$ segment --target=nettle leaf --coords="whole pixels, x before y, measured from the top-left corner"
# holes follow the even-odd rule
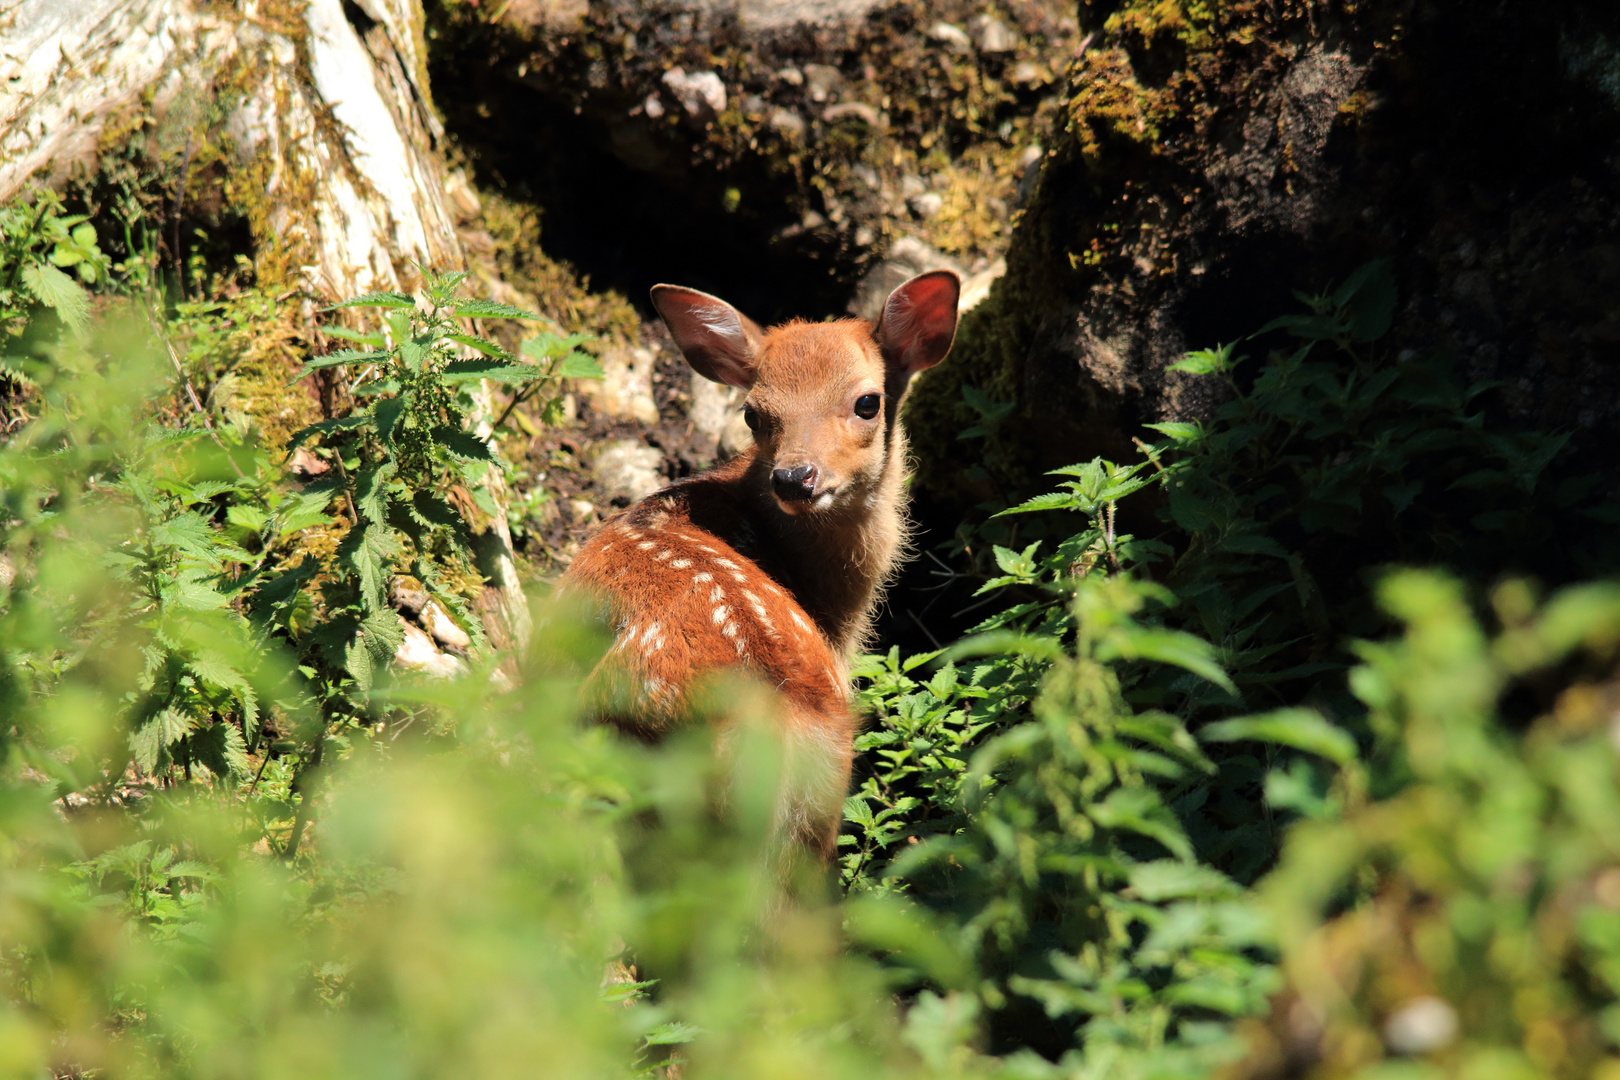
[[[234,504],[226,508],[226,518],[231,525],[255,534],[260,533],[268,522],[270,516],[268,512],[260,507],[241,504]]]
[[[403,623],[399,615],[391,608],[386,607],[367,614],[361,625],[361,635],[376,664],[385,665],[393,658],[404,637]]]
[[[217,537],[208,521],[195,512],[187,510],[152,526],[151,533],[154,544],[173,549],[211,568],[219,566],[221,561],[216,551]]]
[[[328,508],[332,498],[339,490],[337,483],[333,481],[309,485],[305,490],[291,499],[278,511],[275,519],[277,536],[284,537],[301,530],[326,524],[330,519]]]
[[[454,312],[458,317],[473,318],[504,318],[540,321],[542,316],[524,309],[490,300],[474,299],[455,305]]]
[[[595,358],[585,353],[575,351],[562,358],[554,374],[563,378],[577,378],[600,379],[605,378],[605,371]]]
[[[375,421],[370,413],[356,413],[349,416],[320,422],[295,432],[288,444],[286,460],[291,458],[293,452],[311,437],[340,431],[355,430]]]
[[[252,602],[255,608],[278,605],[296,596],[304,583],[314,576],[318,568],[317,561],[306,556],[297,566],[272,578],[254,592]]]
[[[394,397],[378,401],[373,410],[379,439],[387,446],[393,446],[393,430],[404,409],[404,401],[400,398]]]
[[[21,271],[22,283],[38,302],[55,310],[65,323],[80,331],[87,325],[89,312],[89,295],[73,278],[54,266],[45,263],[25,262]]]
[[[397,544],[387,530],[364,521],[358,526],[350,529],[336,551],[337,562],[358,576],[364,604],[368,610],[383,606],[387,580],[388,560],[397,550]]]
[[[455,298],[455,290],[471,275],[464,271],[453,271],[430,276],[425,292],[432,303],[436,306],[448,306]]]
[[[531,365],[513,363],[498,359],[468,359],[453,361],[445,367],[443,377],[446,382],[457,383],[486,379],[507,384],[519,384],[530,381],[542,373]]]
[[[1199,730],[1199,737],[1205,741],[1224,742],[1249,740],[1283,745],[1316,754],[1342,766],[1352,765],[1357,759],[1356,743],[1349,733],[1330,723],[1314,710],[1306,708],[1287,708],[1259,715],[1215,722]]]
[[[480,336],[468,334],[446,334],[446,339],[476,351],[485,356],[510,362],[516,362],[514,356],[498,344]]]
[[[1153,902],[1194,897],[1218,897],[1234,895],[1241,891],[1238,885],[1219,871],[1207,865],[1169,860],[1158,860],[1131,867],[1127,875],[1130,885],[1142,899]]]
[[[543,332],[535,337],[524,341],[520,346],[520,351],[525,355],[542,362],[558,359],[573,351],[580,345],[592,340],[592,335],[580,333],[564,336],[549,332]]]
[[[435,441],[459,457],[478,461],[489,462],[495,461],[494,456],[486,442],[469,433],[445,426],[433,429],[433,437]]]
[[[453,527],[461,522],[461,516],[449,502],[428,491],[422,490],[415,493],[409,504],[409,510],[412,517],[424,525],[444,527]]]
[[[1331,298],[1347,325],[1351,339],[1358,342],[1370,342],[1382,336],[1390,327],[1397,300],[1396,286],[1388,259],[1379,259],[1366,264],[1351,274]]]
[[[228,606],[229,599],[212,586],[191,575],[181,575],[162,585],[161,590],[163,601],[186,609],[200,611],[218,610]]]
[[[389,494],[386,481],[396,472],[393,462],[385,462],[362,470],[354,477],[354,494],[356,509],[370,524],[380,527],[385,526]]]
[[[363,640],[358,634],[344,645],[344,669],[354,681],[362,694],[369,694],[373,686],[373,657]]]
[[[1102,661],[1144,659],[1181,667],[1235,694],[1237,690],[1216,659],[1217,651],[1209,642],[1185,632],[1153,627],[1123,626],[1110,633],[1097,646],[1097,658]]]
[[[193,758],[218,776],[246,776],[252,774],[244,738],[240,730],[230,722],[221,721],[210,724],[193,734],[190,741],[190,748]]]
[[[393,309],[415,309],[415,302],[413,298],[403,293],[390,291],[370,292],[318,310],[325,312],[348,308],[365,307]]]
[[[130,735],[129,744],[137,765],[143,772],[150,773],[156,770],[169,748],[184,739],[191,732],[191,720],[177,709],[166,708],[145,720]]]
[[[1201,442],[1207,434],[1205,427],[1201,421],[1189,422],[1166,422],[1143,425],[1166,436],[1179,445],[1185,446]]]
[[[1072,491],[1057,491],[1036,496],[1017,506],[1003,510],[992,516],[999,517],[1030,512],[1080,509],[1081,505],[1080,498]]]
[[[285,385],[292,386],[315,371],[336,366],[374,362],[386,359],[388,354],[382,351],[372,350],[343,350],[307,360],[301,370]]]
[[[1231,355],[1235,345],[1223,345],[1213,349],[1207,349],[1190,352],[1181,360],[1169,366],[1170,370],[1199,375],[1222,373],[1231,367]]]
[[[385,348],[386,342],[385,336],[378,332],[361,332],[338,326],[327,326],[321,328],[321,332],[326,336],[354,342],[365,345],[374,350],[380,350]]]

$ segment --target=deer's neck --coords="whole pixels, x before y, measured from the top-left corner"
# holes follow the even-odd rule
[[[871,627],[875,607],[900,560],[907,534],[904,501],[906,475],[906,443],[898,424],[889,433],[887,453],[879,481],[866,497],[853,504],[827,513],[791,515],[782,512],[769,493],[769,473],[761,463],[748,469],[766,525],[771,532],[775,557],[770,568],[822,630],[837,655],[847,664],[864,644]]]

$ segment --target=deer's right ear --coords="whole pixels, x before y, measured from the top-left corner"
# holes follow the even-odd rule
[[[751,387],[756,376],[756,361],[763,334],[758,325],[719,298],[693,289],[660,283],[651,289],[652,302],[688,363],[702,376],[716,382],[744,389]]]

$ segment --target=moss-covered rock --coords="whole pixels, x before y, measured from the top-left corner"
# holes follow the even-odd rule
[[[1578,453],[1613,468],[1616,450],[1599,435],[1620,420],[1620,180],[1620,96],[1614,76],[1620,9],[1596,1],[1500,5],[1486,18],[1476,6],[1423,0],[1368,2],[1088,0],[1081,7],[1085,49],[1069,70],[1065,122],[1010,246],[1008,275],[964,325],[954,358],[920,383],[911,406],[911,426],[925,490],[946,505],[1029,490],[1037,471],[1099,454],[1130,460],[1141,423],[1199,415],[1212,403],[1168,366],[1186,349],[1234,340],[1295,305],[1293,290],[1316,291],[1374,256],[1392,258],[1401,289],[1390,363],[1407,350],[1450,352],[1469,380],[1500,380],[1489,408],[1575,435]],[[979,418],[964,387],[1016,406],[968,463],[955,434]]]
[[[546,248],[636,299],[657,280],[678,280],[724,294],[761,320],[841,312],[857,279],[902,235],[914,236],[974,267],[988,266],[1003,251],[1030,150],[1058,106],[1058,80],[1078,29],[1070,6],[1049,0],[744,5],[734,9],[700,3],[592,5],[581,12],[544,4],[481,6],[445,0],[433,11],[434,77],[452,130],[472,156],[483,181],[544,209]]]

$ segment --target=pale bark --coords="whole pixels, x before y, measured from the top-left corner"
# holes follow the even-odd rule
[[[428,92],[421,0],[357,0],[373,24],[363,36],[344,16],[342,0],[307,0],[299,44],[261,24],[260,0],[240,0],[234,12],[191,0],[0,0],[0,202],[22,196],[31,185],[55,185],[94,166],[102,141],[137,109],[160,117],[188,90],[199,92],[230,72],[252,73],[225,127],[242,169],[260,165],[269,229],[258,243],[300,257],[298,269],[312,293],[334,300],[366,291],[405,288],[418,276],[413,264],[442,269],[466,267],[467,257],[448,208],[444,167],[434,145],[443,135]],[[479,561],[491,584],[483,606],[490,637],[499,643],[520,644],[527,636],[527,610],[518,585],[505,516],[506,493],[497,476],[492,491],[503,511],[480,539]]]

